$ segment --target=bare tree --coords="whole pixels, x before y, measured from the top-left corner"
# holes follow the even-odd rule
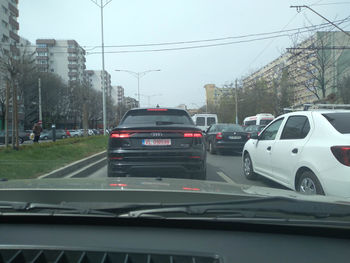
[[[336,46],[343,46],[350,42],[350,38],[345,35],[341,32],[336,32],[327,31],[323,32],[315,32],[301,43],[294,43],[293,48],[289,49],[290,56],[288,64],[289,74],[293,79],[296,86],[303,86],[319,100],[322,99],[326,99],[327,95],[327,90],[333,90],[337,88],[336,84],[339,76],[344,72],[337,66],[338,59],[342,56],[343,50],[335,47]],[[339,44],[337,38],[344,40]]]

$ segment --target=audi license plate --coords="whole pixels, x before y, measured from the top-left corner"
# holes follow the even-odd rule
[[[142,145],[149,146],[167,146],[171,145],[171,139],[143,139],[142,141]]]
[[[229,136],[229,139],[238,140],[236,139],[241,139],[241,136]]]

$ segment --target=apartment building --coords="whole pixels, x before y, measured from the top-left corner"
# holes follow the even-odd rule
[[[121,86],[115,86],[113,87],[116,92],[117,104],[119,105],[123,103],[124,101],[124,88]]]
[[[20,41],[20,38],[18,34],[19,27],[19,23],[17,21],[19,15],[18,6],[18,0],[0,0],[0,60],[6,61],[6,57],[15,57],[19,55],[19,51],[17,46]],[[4,81],[7,74],[1,66],[0,73],[0,96],[4,96],[4,91],[6,87],[6,81]],[[0,130],[4,128],[4,123],[1,122],[5,113],[0,110]],[[23,120],[22,116],[19,116],[20,120],[20,126],[23,126]]]
[[[36,39],[36,49],[37,55],[36,59],[38,68],[41,72],[49,72],[54,73],[58,75],[62,78],[64,82],[68,84],[76,82],[83,82],[85,76],[84,72],[86,68],[85,63],[86,62],[85,55],[85,50],[74,40],[66,40],[44,39]]]
[[[288,78],[294,91],[294,105],[306,103],[311,103],[324,96],[320,90],[320,73],[323,68],[324,72],[325,96],[337,93],[337,88],[339,80],[344,76],[350,74],[350,50],[341,48],[350,44],[350,38],[342,32],[326,32],[317,32],[313,35],[295,46],[274,60],[250,75],[243,79],[243,88],[248,89],[253,88],[255,83],[262,80],[266,83],[267,87],[272,90],[275,84],[278,92],[280,80],[284,71],[288,72]]]
[[[138,108],[139,106],[139,101],[138,101],[134,98],[129,97],[125,97],[124,100],[124,104],[126,109]]]
[[[218,106],[220,102],[221,98],[225,97],[226,96],[232,96],[233,92],[234,89],[230,88],[220,88],[218,87],[214,84],[206,84],[204,87],[206,91],[206,104],[209,105]]]
[[[90,87],[98,91],[102,91],[103,87],[103,78],[106,91],[106,96],[110,96],[109,97],[112,95],[111,76],[106,70],[104,75],[102,70],[86,70],[85,73],[85,77],[87,82],[89,83]]]

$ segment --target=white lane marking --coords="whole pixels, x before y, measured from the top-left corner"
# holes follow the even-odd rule
[[[237,185],[239,185],[235,182],[228,176],[224,173],[220,171],[218,171],[217,174],[228,183],[230,184]]]

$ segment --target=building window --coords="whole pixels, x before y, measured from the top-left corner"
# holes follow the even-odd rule
[[[3,12],[6,14],[8,14],[8,9],[6,7],[2,6]]]
[[[38,52],[38,56],[46,56],[49,54],[46,52]]]
[[[6,21],[2,20],[2,26],[6,28],[8,28],[8,23]]]
[[[2,42],[9,42],[9,37],[5,35],[3,35],[2,40]]]
[[[51,72],[54,72],[54,69],[51,69]]]
[[[47,61],[45,60],[39,60],[38,63],[41,64],[47,64]]]
[[[37,44],[37,47],[40,48],[47,48],[47,44]]]

